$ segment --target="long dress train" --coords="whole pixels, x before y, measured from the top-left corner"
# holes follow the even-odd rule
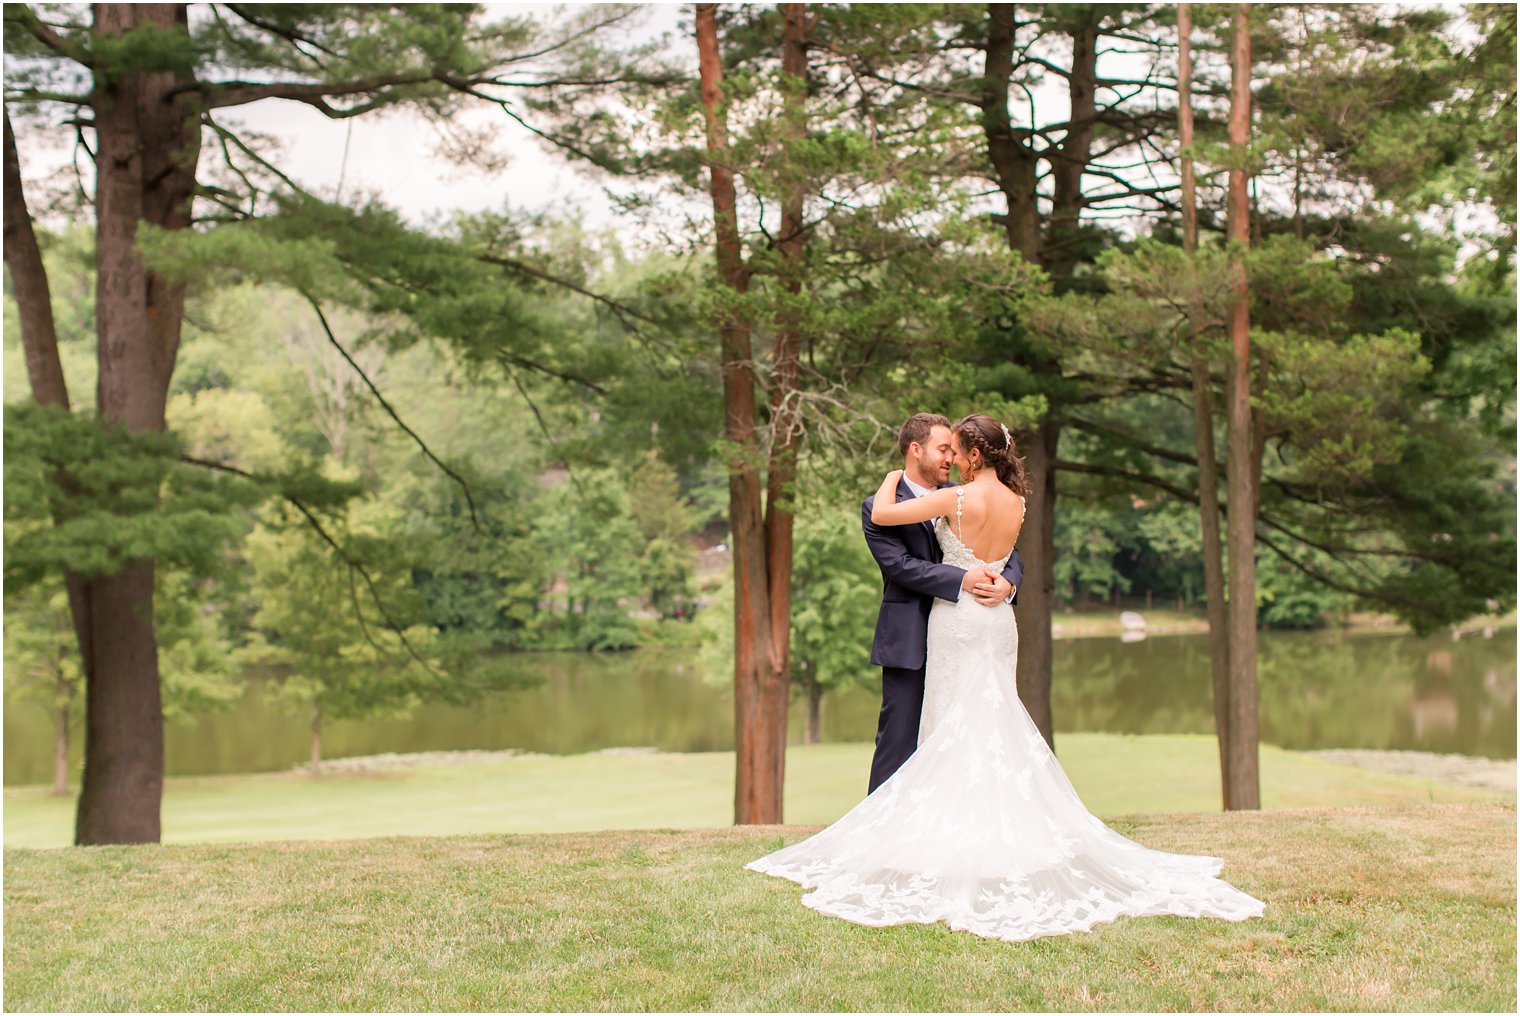
[[[937,922],[986,937],[1015,941],[1087,930],[1121,916],[1173,915],[1241,920],[1262,914],[1265,904],[1217,878],[1224,862],[1214,857],[1173,854],[1149,849],[1109,829],[1086,809],[1016,694],[1017,628],[1011,609],[983,607],[968,597],[956,603],[936,599],[929,620],[926,691],[917,750],[894,775],[843,817],[812,837],[749,863],[746,868],[792,880],[810,889],[801,902],[820,912],[869,926]],[[1000,570],[1005,562],[980,562],[940,518],[934,527],[948,563]]]

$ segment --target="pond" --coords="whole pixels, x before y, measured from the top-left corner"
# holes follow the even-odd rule
[[[1259,673],[1262,741],[1291,749],[1346,748],[1409,749],[1510,759],[1516,754],[1516,632],[1508,628],[1463,638],[1341,633],[1261,633]],[[651,746],[667,751],[729,751],[733,745],[732,695],[702,681],[693,651],[650,649],[624,654],[524,654],[518,658],[533,687],[494,694],[473,707],[422,706],[405,719],[328,723],[323,740],[326,757],[457,749],[508,749],[567,755],[617,746]],[[1059,640],[1052,684],[1056,732],[1211,733],[1213,725],[1206,636],[1157,636],[1131,643],[1095,638]],[[305,717],[281,710],[264,692],[268,677],[251,671],[245,699],[235,710],[166,727],[166,759],[171,776],[287,769],[309,758],[309,732]],[[7,704],[4,719],[4,780],[7,785],[49,782],[52,763],[51,722],[39,707],[27,703]],[[879,700],[870,688],[850,688],[824,698],[823,738],[830,741],[872,740]],[[800,743],[805,718],[800,701],[791,708],[791,740]]]

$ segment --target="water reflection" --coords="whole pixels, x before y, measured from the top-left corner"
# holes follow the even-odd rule
[[[1516,739],[1516,634],[1509,628],[1486,640],[1324,633],[1265,633],[1260,640],[1259,676],[1263,741],[1289,748],[1400,748],[1514,759]],[[700,681],[691,652],[648,650],[623,655],[528,654],[515,658],[537,686],[492,697],[472,708],[424,706],[405,720],[330,723],[323,739],[327,756],[471,748],[573,753],[617,746],[650,745],[669,751],[729,750],[733,745],[731,696]],[[1207,642],[1202,636],[1152,636],[1143,640],[1083,639],[1058,641],[1052,694],[1058,732],[1211,733],[1212,727]],[[244,703],[229,713],[166,728],[166,756],[171,775],[182,775],[286,769],[310,753],[305,721],[271,706],[262,692],[267,676],[254,673]],[[51,726],[38,706],[8,703],[4,720],[4,777],[7,784],[47,782],[51,777]],[[874,737],[878,699],[869,689],[853,689],[825,698],[822,730],[826,741],[863,741]],[[792,707],[790,733],[795,743],[805,726],[802,704]]]

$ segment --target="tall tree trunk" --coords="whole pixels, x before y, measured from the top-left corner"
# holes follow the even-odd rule
[[[1068,135],[1051,158],[1054,186],[1052,216],[1047,236],[1042,236],[1037,191],[1039,154],[1028,142],[1030,133],[1014,128],[1007,108],[1016,49],[1016,4],[989,4],[985,63],[980,104],[989,157],[1008,208],[1005,227],[1008,243],[1028,262],[1068,276],[1076,255],[1072,242],[1084,203],[1081,180],[1090,160],[1095,127],[1097,44],[1102,13],[1095,9],[1073,34],[1073,65],[1068,80],[1071,114]],[[1019,598],[1020,657],[1017,680],[1020,698],[1050,746],[1054,749],[1052,699],[1055,526],[1057,452],[1063,423],[1055,410],[1031,433],[1020,436],[1020,451],[1024,454],[1030,487],[1027,516],[1019,547],[1025,570]],[[1060,377],[1060,363],[1046,358],[1028,365],[1052,386]]]
[[[1044,244],[1044,261],[1052,276],[1069,284],[1078,253],[1075,243],[1084,204],[1082,185],[1085,171],[1090,161],[1096,123],[1097,47],[1102,10],[1089,6],[1086,21],[1072,33],[1072,66],[1067,80],[1070,111],[1068,132],[1051,160],[1052,190],[1052,210]]]
[[[1221,773],[1222,803],[1227,810],[1230,806],[1229,747],[1229,681],[1228,628],[1214,430],[1213,391],[1208,361],[1197,347],[1201,310],[1194,305],[1190,310],[1189,337],[1196,450],[1199,464],[1198,486],[1213,705]],[[1185,3],[1178,6],[1179,62],[1179,120],[1181,147],[1181,191],[1184,250],[1190,257],[1196,253],[1198,232],[1194,162],[1191,149],[1194,143],[1194,120],[1191,97],[1192,80],[1191,5]]]
[[[1180,160],[1181,190],[1181,207],[1184,251],[1190,255],[1196,251],[1198,226],[1194,159],[1191,149],[1194,142],[1194,118],[1191,95],[1193,69],[1191,40],[1192,24],[1190,3],[1178,4],[1179,70],[1178,82],[1179,120],[1179,134],[1182,151]]]
[[[802,425],[795,397],[800,381],[801,322],[798,308],[786,305],[779,313],[773,350],[770,396],[770,449],[766,487],[765,532],[770,619],[770,665],[762,695],[766,736],[775,738],[780,748],[777,794],[783,785],[787,709],[791,679],[790,639],[794,550],[794,514],[791,509]],[[805,137],[808,80],[807,41],[809,22],[806,3],[783,3],[782,58],[785,144],[788,152],[778,247],[783,285],[795,302],[802,294],[807,242],[804,219],[805,175],[790,153],[794,144]],[[775,821],[781,821],[778,802]]]
[[[1030,491],[1019,546],[1025,574],[1018,595],[1019,654],[1016,681],[1019,698],[1051,749],[1055,749],[1051,692],[1053,645],[1052,618],[1056,603],[1054,582],[1056,479],[1055,467],[1061,427],[1058,422],[1048,419],[1021,441]]]
[[[1196,358],[1191,365],[1196,454],[1199,462],[1198,485],[1206,607],[1209,630],[1210,671],[1216,733],[1219,750],[1223,807],[1230,808],[1229,725],[1230,714],[1229,635],[1219,497],[1219,479],[1214,437],[1214,415],[1212,380],[1207,362]]]
[[[1054,748],[1050,681],[1052,666],[1052,615],[1054,606],[1053,531],[1055,447],[1059,438],[1059,425],[1049,418],[1029,434],[1019,435],[1030,487],[1025,523],[1019,549],[1024,566],[1024,580],[1018,592],[1020,647],[1017,688],[1021,700],[1050,746]],[[1037,185],[1038,157],[1013,129],[1008,107],[1016,41],[1016,5],[988,4],[987,40],[980,106],[990,162],[1007,205],[1006,235],[1009,246],[1031,264],[1040,264],[1042,251]]]
[[[735,824],[773,824],[781,821],[785,742],[784,711],[779,745],[769,722],[766,691],[773,681],[771,663],[770,602],[759,468],[760,456],[755,385],[750,327],[738,311],[730,311],[719,324],[725,409],[725,437],[729,446],[729,509],[735,581],[735,721],[736,743]],[[736,189],[730,157],[722,92],[723,74],[714,4],[697,4],[696,35],[716,236],[715,251],[720,283],[738,296],[748,291],[749,274],[743,260],[736,216]]]
[[[1057,500],[1057,458],[1063,421],[1053,412],[1021,444],[1031,491],[1020,548],[1025,569],[1023,585],[1019,591],[1020,647],[1017,681],[1019,696],[1050,748],[1055,749],[1052,695],[1054,648],[1052,621],[1056,605],[1055,576],[1055,516]],[[1079,255],[1074,244],[1084,206],[1083,181],[1095,137],[1098,40],[1103,12],[1090,6],[1085,20],[1071,33],[1073,56],[1068,82],[1069,130],[1051,160],[1053,185],[1051,217],[1042,239],[1036,211],[1032,249],[1020,249],[1026,258],[1041,264],[1059,281],[1071,279]],[[989,79],[993,68],[993,41],[997,42],[999,87],[1006,118],[1008,78],[1002,53],[1004,32],[1012,49],[1013,5],[994,5],[1008,9],[989,37]],[[1059,380],[1060,364],[1052,359],[1041,359],[1030,367],[1051,386]],[[1037,208],[1035,191],[1030,183],[1025,202],[1031,210]],[[1020,144],[1019,148],[1033,159],[1032,150]]]
[[[1228,451],[1227,456],[1229,568],[1229,785],[1225,797],[1230,809],[1256,809],[1260,807],[1258,760],[1259,720],[1257,709],[1255,577],[1254,554],[1256,510],[1255,469],[1256,454],[1251,409],[1251,354],[1244,254],[1249,244],[1249,197],[1247,187],[1246,151],[1250,133],[1250,85],[1251,63],[1248,7],[1242,4],[1235,9],[1232,43],[1232,85],[1229,124],[1231,159],[1228,199],[1228,226],[1231,248],[1231,279],[1235,297],[1230,326],[1232,353],[1228,391]]]
[[[1038,263],[1040,247],[1040,220],[1037,202],[1038,157],[1015,133],[1008,110],[1009,87],[1014,63],[1016,24],[1016,4],[988,4],[988,34],[981,100],[982,122],[990,159],[1000,188],[1007,203],[1006,233],[1010,247],[1019,252],[1031,263]]]
[[[59,352],[48,278],[25,197],[15,136],[7,111],[4,116],[4,258],[9,271],[20,318],[21,336],[29,384],[36,403],[69,411],[70,401]],[[93,666],[92,637],[92,585],[80,574],[69,572],[64,577],[73,626],[87,683]],[[49,506],[55,524],[66,516],[68,504],[60,502]],[[59,477],[61,489],[70,489],[70,479],[66,474]],[[65,756],[63,792],[67,793]]]
[[[59,355],[49,282],[25,199],[13,126],[6,110],[4,117],[4,258],[11,275],[13,292],[18,308],[25,364],[32,393],[38,404],[69,408],[69,397]]]
[[[175,91],[192,83],[174,71],[99,70],[95,78],[98,378],[97,407],[104,420],[138,431],[162,431],[168,388],[179,346],[185,289],[148,270],[134,248],[138,222],[145,221],[166,229],[188,228],[199,152],[199,118],[190,91]],[[137,559],[118,572],[91,582],[90,645],[102,649],[86,661],[85,764],[76,823],[77,844],[158,842],[163,778],[163,731],[156,638],[153,624],[154,560]],[[96,4],[93,30],[102,40],[144,29],[188,34],[186,4]]]

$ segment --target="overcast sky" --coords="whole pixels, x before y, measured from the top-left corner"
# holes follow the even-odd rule
[[[477,103],[459,116],[464,127],[495,129],[497,149],[509,155],[506,170],[453,164],[441,154],[442,145],[436,129],[421,117],[403,109],[333,121],[299,102],[267,100],[218,113],[218,120],[274,138],[281,149],[275,163],[306,188],[329,199],[338,194],[341,180],[343,198],[373,193],[418,225],[453,211],[512,210],[525,213],[548,212],[581,220],[590,226],[612,226],[617,214],[602,193],[609,179],[592,169],[580,169],[500,111]],[[32,126],[18,123],[22,164],[34,213],[44,212],[46,180],[55,191],[72,178],[73,135],[70,128]],[[634,25],[620,25],[617,30],[637,40],[667,34],[676,53],[688,46],[695,70],[695,46],[689,36],[689,5],[648,3]],[[1041,123],[1055,122],[1066,115],[1066,91],[1053,75],[1034,89]],[[1143,77],[1147,58],[1114,52],[1100,58],[1100,74]],[[490,4],[497,15],[529,13],[538,18],[552,18],[574,4]],[[1026,109],[1013,109],[1016,122],[1029,117]],[[88,174],[88,159],[81,156],[82,170]],[[84,187],[91,190],[94,182],[86,175]]]
[[[218,113],[218,120],[235,129],[243,127],[278,141],[280,157],[270,159],[302,186],[324,197],[334,197],[342,180],[343,195],[376,194],[417,224],[451,211],[499,210],[506,204],[523,211],[579,209],[584,220],[593,225],[610,224],[614,215],[601,196],[605,176],[575,168],[538,138],[499,111],[476,104],[459,118],[465,127],[492,126],[498,133],[496,146],[510,157],[505,171],[456,165],[441,155],[438,131],[420,116],[405,110],[368,114],[336,122],[299,102],[267,100]],[[18,124],[18,146],[28,192],[69,179],[74,142],[72,129]],[[641,18],[640,35],[675,32],[682,12],[679,4],[650,3]],[[505,13],[548,15],[557,4],[487,4]]]
[[[579,218],[590,226],[613,226],[617,212],[602,195],[609,178],[593,169],[580,168],[498,110],[479,104],[466,108],[458,120],[465,128],[493,128],[497,133],[496,147],[510,158],[505,171],[454,164],[441,154],[442,144],[436,129],[420,116],[402,109],[333,121],[300,102],[268,100],[217,113],[218,122],[265,136],[278,143],[278,155],[271,160],[302,186],[324,197],[343,196],[376,195],[418,225],[450,212],[511,209],[528,213],[547,211]],[[43,127],[18,124],[21,161],[34,213],[45,217],[44,181],[55,189],[73,185],[74,140],[71,128]],[[638,42],[665,34],[675,52],[688,46],[695,73],[695,43],[690,38],[690,4],[645,3],[635,23],[617,28]],[[1035,87],[1041,120],[1048,123],[1065,115],[1066,91],[1054,80]],[[577,4],[506,3],[485,5],[502,15],[527,13],[541,19],[552,18]],[[1101,73],[1129,73],[1136,58],[1111,53],[1101,61]],[[85,190],[93,189],[87,157],[80,157]]]

